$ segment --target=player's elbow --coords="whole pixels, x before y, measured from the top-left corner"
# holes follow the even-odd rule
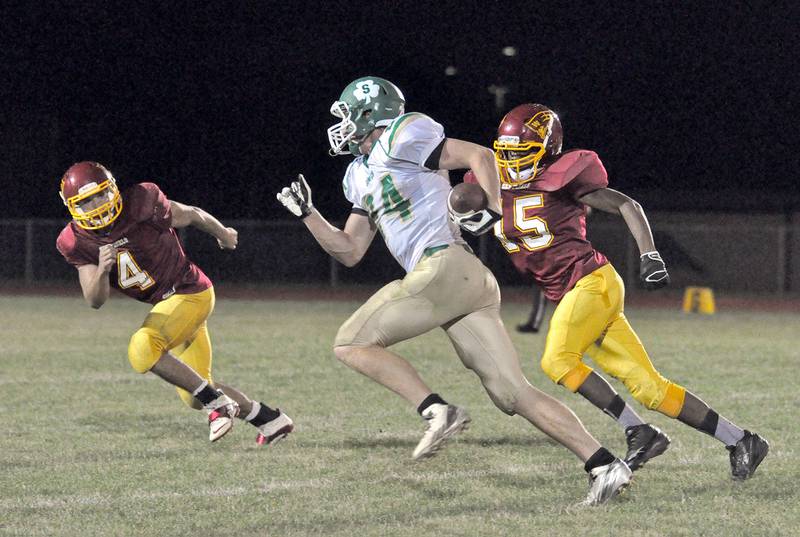
[[[491,168],[495,166],[495,161],[494,152],[490,149],[479,145],[474,154],[473,160],[470,164],[473,169],[481,166]]]
[[[337,256],[337,260],[341,263],[347,268],[351,268],[358,264],[361,260],[363,258],[363,254],[360,255],[354,252],[347,252],[349,253]]]
[[[198,207],[192,206],[183,206],[180,211],[173,211],[172,224],[172,228],[183,228],[192,225],[196,225],[203,220],[201,211]]]
[[[644,212],[642,206],[636,200],[629,198],[626,202],[625,204],[629,206],[633,211],[638,213],[642,213]]]

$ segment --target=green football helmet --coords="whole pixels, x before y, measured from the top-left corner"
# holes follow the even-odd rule
[[[404,113],[405,98],[399,88],[385,79],[373,76],[365,76],[357,79],[346,86],[340,97],[331,107],[330,112],[341,121],[327,130],[332,155],[344,155],[349,153],[357,156],[361,155],[358,144],[376,128],[387,126],[391,121]]]

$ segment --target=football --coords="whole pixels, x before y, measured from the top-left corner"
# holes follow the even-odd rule
[[[449,195],[449,203],[453,210],[459,213],[467,213],[473,211],[479,211],[485,209],[488,205],[488,199],[485,192],[478,184],[472,183],[461,183],[454,186]]]

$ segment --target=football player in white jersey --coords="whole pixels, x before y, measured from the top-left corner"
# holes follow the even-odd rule
[[[334,342],[334,353],[342,362],[401,396],[414,406],[429,426],[413,453],[414,460],[434,455],[447,439],[465,428],[470,419],[466,411],[433,392],[410,363],[387,348],[440,326],[446,332],[464,365],[476,373],[495,405],[508,415],[518,414],[579,456],[592,479],[587,504],[600,504],[611,498],[630,482],[631,470],[593,438],[569,408],[530,385],[523,375],[516,351],[500,319],[500,292],[494,276],[471,251],[461,237],[459,227],[449,220],[447,200],[450,188],[447,170],[471,168],[488,196],[488,207],[458,220],[460,226],[477,235],[492,228],[500,213],[499,181],[492,150],[469,142],[445,137],[443,126],[421,113],[404,113],[405,100],[400,90],[389,81],[371,75],[350,82],[330,110],[340,121],[327,131],[332,155],[355,154],[344,176],[344,192],[353,209],[342,230],[334,227],[313,207],[310,187],[302,176],[277,195],[280,202],[302,220],[324,250],[347,267],[359,263],[379,229],[390,252],[406,271],[408,275],[381,288],[341,326]]]

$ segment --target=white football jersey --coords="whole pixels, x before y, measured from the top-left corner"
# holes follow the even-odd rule
[[[449,176],[447,170],[430,170],[425,167],[426,160],[445,138],[443,126],[421,113],[408,113],[396,118],[373,145],[370,155],[357,157],[348,167],[343,182],[344,193],[356,211],[364,211],[378,227],[390,252],[407,272],[411,271],[422,256],[426,248],[463,242],[458,226],[449,221],[446,201],[450,190]]]

